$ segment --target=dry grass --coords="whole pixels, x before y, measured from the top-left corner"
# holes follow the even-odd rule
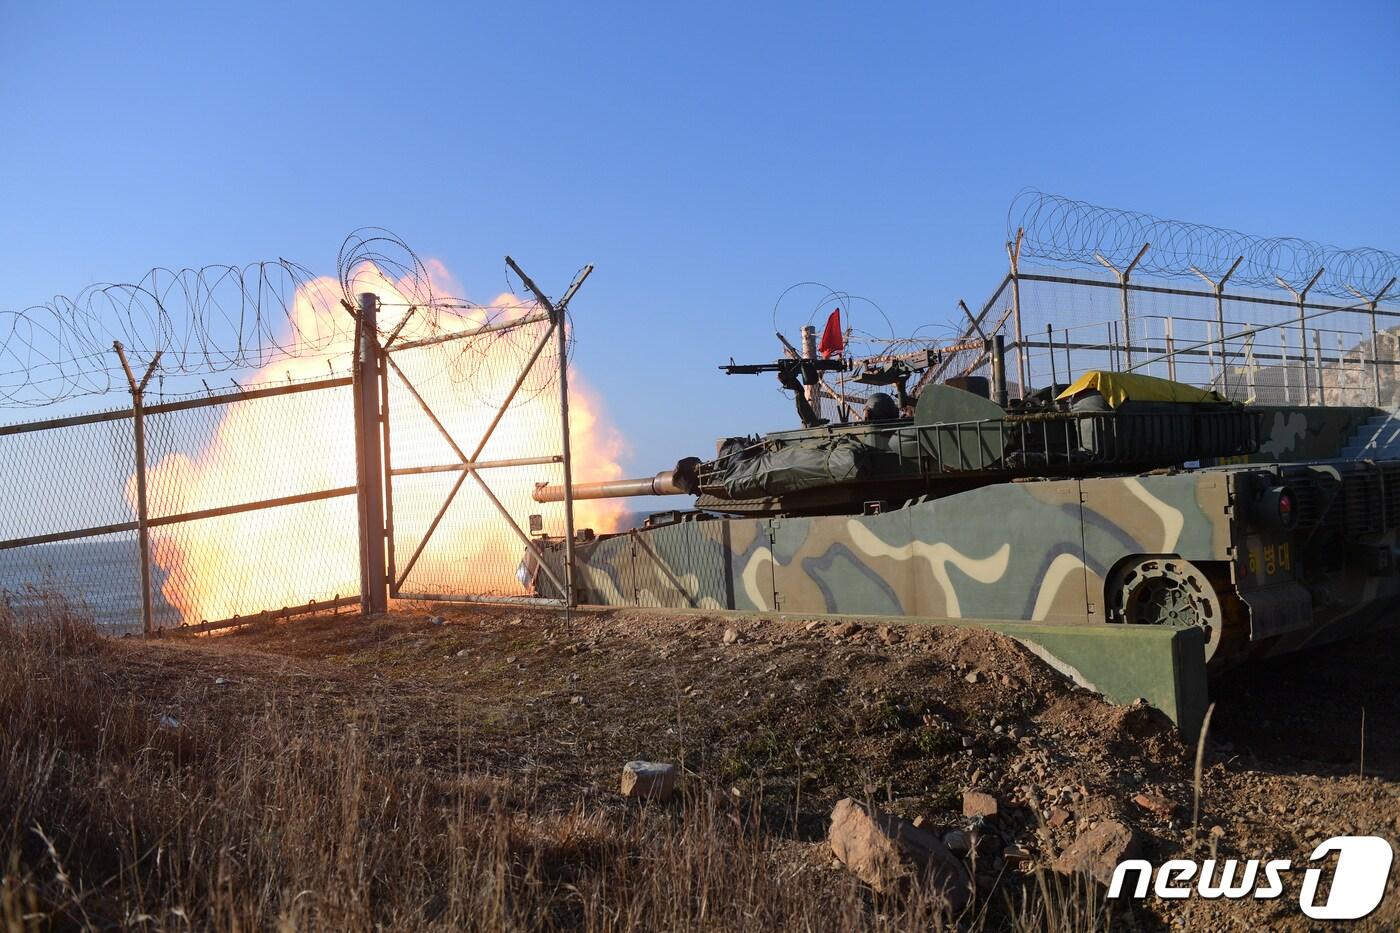
[[[693,787],[677,805],[606,810],[579,803],[571,809],[546,808],[506,776],[473,773],[468,760],[453,772],[394,763],[375,750],[391,743],[368,700],[343,717],[272,707],[236,719],[188,712],[178,721],[122,691],[108,674],[116,653],[76,608],[50,596],[38,618],[22,622],[0,609],[0,930],[52,928],[228,929],[755,930],[935,929],[944,924],[939,901],[918,890],[880,899],[845,874],[826,870],[818,846],[795,841],[762,819],[760,807]],[[1012,901],[983,898],[958,925],[966,929],[1081,930],[1107,927],[1106,915],[1090,896],[1057,883],[1042,883]]]

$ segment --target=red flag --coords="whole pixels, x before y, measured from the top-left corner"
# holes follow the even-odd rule
[[[822,358],[829,359],[833,354],[840,355],[844,350],[844,341],[841,329],[840,311],[839,307],[832,312],[826,323],[820,340],[818,349]]]

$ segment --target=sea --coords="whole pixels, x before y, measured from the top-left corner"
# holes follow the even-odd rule
[[[20,615],[40,605],[53,594],[59,594],[80,610],[90,614],[99,627],[112,634],[139,633],[142,629],[138,549],[134,539],[118,540],[105,539],[62,542],[0,551],[0,596]],[[180,613],[159,595],[166,575],[153,564],[154,616],[159,626],[179,625]]]

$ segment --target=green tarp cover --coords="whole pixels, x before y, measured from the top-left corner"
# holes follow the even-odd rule
[[[723,487],[725,496],[732,499],[751,499],[779,496],[801,490],[854,481],[864,478],[868,471],[870,450],[865,444],[846,438],[836,437],[764,447],[761,453],[734,462],[724,476]]]

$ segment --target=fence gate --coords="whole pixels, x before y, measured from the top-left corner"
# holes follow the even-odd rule
[[[537,504],[530,495],[536,483],[568,483],[571,478],[568,432],[566,307],[591,268],[587,266],[557,303],[550,302],[510,259],[506,259],[538,301],[539,305],[507,310],[463,330],[435,332],[403,340],[393,331],[378,350],[382,459],[387,494],[384,504],[385,576],[390,597],[412,599],[571,604],[573,498],[560,503]],[[547,535],[564,542],[565,562],[526,559],[529,552],[539,555],[538,537]]]

